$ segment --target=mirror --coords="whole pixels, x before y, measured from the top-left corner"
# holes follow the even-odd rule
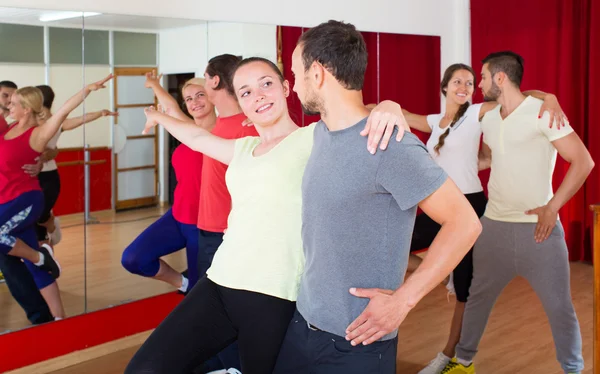
[[[31,206],[29,221],[25,219],[13,229],[16,238],[24,237],[29,248],[39,249],[40,243],[49,243],[62,267],[62,273],[56,282],[50,277],[29,270],[19,257],[0,253],[0,268],[3,278],[0,288],[0,333],[16,330],[28,326],[83,313],[85,309],[85,276],[84,251],[85,243],[84,196],[84,138],[76,118],[83,115],[83,106],[79,105],[71,113],[56,136],[48,142],[42,172],[35,178],[37,186],[19,190],[18,195],[22,201],[10,200],[17,206],[22,203]],[[50,123],[50,115],[55,112],[72,96],[81,91],[84,80],[81,31],[82,23],[81,13],[51,11],[39,9],[0,8],[0,73],[2,105],[6,106],[6,99],[12,99],[6,92],[13,91],[10,81],[19,87],[46,85],[42,90],[47,107],[45,117]],[[8,205],[3,200],[4,211],[1,216],[4,221],[15,213],[6,209]],[[21,177],[19,173],[7,183],[18,184]],[[15,153],[28,151],[28,146],[24,145]],[[31,232],[35,233],[39,242],[32,241]],[[34,124],[42,124],[44,119],[34,120]],[[6,119],[10,122],[17,120],[9,115]],[[54,92],[54,102],[50,103],[52,93],[48,87]],[[0,190],[6,191],[7,186],[1,186]],[[58,149],[58,154],[52,154],[54,149]]]

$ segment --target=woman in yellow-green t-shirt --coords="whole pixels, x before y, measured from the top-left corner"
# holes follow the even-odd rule
[[[247,58],[239,64],[233,75],[233,86],[240,105],[246,115],[255,125],[260,136],[237,139],[222,139],[191,123],[187,123],[151,109],[146,110],[148,121],[145,132],[159,122],[175,137],[191,148],[228,165],[226,180],[232,200],[232,209],[228,219],[228,229],[205,277],[199,281],[181,303],[157,328],[133,358],[125,373],[151,372],[187,373],[237,339],[243,372],[254,373],[269,373],[273,370],[281,344],[294,311],[304,259],[301,235],[301,184],[304,170],[312,149],[314,125],[300,128],[290,119],[286,99],[290,93],[289,85],[275,64],[263,58]]]

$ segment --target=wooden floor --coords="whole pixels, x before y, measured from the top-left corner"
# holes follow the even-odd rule
[[[499,299],[492,315],[475,361],[478,374],[561,374],[562,370],[556,360],[550,329],[540,302],[524,279],[518,278],[509,285]],[[447,301],[444,287],[439,287],[424,298],[410,314],[399,330],[399,340],[397,373],[408,374],[415,374],[443,348],[446,339],[453,308],[453,300]],[[583,353],[586,364],[585,374],[592,374],[592,266],[575,262],[571,266],[572,274],[572,293],[583,336]],[[138,347],[134,347],[64,369],[53,372],[53,374],[73,374],[77,373],[96,374],[122,373],[125,366]]]
[[[83,226],[81,216],[64,217],[61,222],[63,229],[63,240],[57,247],[56,252],[64,270],[59,282],[67,315],[81,314],[85,309],[84,296],[87,292],[87,310],[91,311],[171,291],[171,287],[162,283],[130,274],[121,267],[120,260],[122,251],[138,234],[161,215],[164,209],[154,208],[119,213],[105,212],[94,214],[103,223]],[[484,374],[523,373],[558,374],[562,372],[556,360],[549,326],[540,302],[524,279],[516,279],[507,288],[498,300],[476,358],[477,371]],[[416,373],[444,347],[453,310],[453,300],[447,302],[445,288],[439,287],[423,299],[399,329],[398,373]],[[573,298],[581,326],[583,338],[584,356],[587,366],[585,373],[591,373],[592,357],[593,269],[589,264],[571,263],[571,281]],[[131,348],[55,372],[60,373],[121,373],[136,348]],[[22,311],[11,297],[4,284],[0,284],[0,332],[23,327],[28,324]],[[185,269],[185,254],[181,252],[168,257],[168,261],[178,270]],[[84,247],[87,251],[87,278],[84,278]]]
[[[62,274],[58,281],[67,316],[73,316],[88,311],[93,311],[175,290],[172,287],[161,282],[131,274],[121,266],[121,254],[129,243],[164,212],[165,208],[150,208],[116,213],[106,211],[93,214],[100,222],[99,224],[83,225],[83,215],[74,215],[61,218],[63,240],[55,247],[55,254],[62,267]],[[24,313],[9,293],[6,284],[0,284],[0,333],[19,329],[29,325]],[[181,251],[165,258],[176,270],[184,270],[186,266],[185,253]]]

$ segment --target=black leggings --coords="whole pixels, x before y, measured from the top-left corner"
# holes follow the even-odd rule
[[[295,309],[295,302],[285,300],[259,293],[222,287],[204,277],[193,287],[191,291],[150,336],[133,358],[126,369],[125,374],[188,374],[205,361],[212,357],[236,340],[238,341],[242,374],[272,374],[279,351]]]
[[[38,222],[43,223],[47,222],[51,216],[51,212],[59,196],[60,190],[60,177],[57,170],[48,171],[39,173],[38,178],[44,197],[44,207]],[[38,241],[42,241],[47,239],[47,228],[38,224],[36,227],[36,232]]]
[[[425,213],[417,215],[412,237],[411,248],[411,252],[421,250],[429,247],[441,228],[441,226],[430,218]],[[469,286],[470,287],[473,275],[473,268],[472,247],[469,251],[453,271],[453,279],[457,300],[461,302],[467,302]],[[483,216],[487,203],[487,199],[483,191],[478,193],[466,194],[465,196],[479,217]]]

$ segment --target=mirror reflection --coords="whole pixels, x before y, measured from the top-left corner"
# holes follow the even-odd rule
[[[93,118],[83,118],[82,95],[83,84],[81,22],[81,15],[34,9],[0,8],[0,109],[2,113],[0,120],[2,163],[0,198],[2,207],[2,248],[0,260],[3,282],[0,286],[0,332],[10,331],[33,324],[38,324],[82,313],[85,309],[84,271],[83,168],[83,124]]]

